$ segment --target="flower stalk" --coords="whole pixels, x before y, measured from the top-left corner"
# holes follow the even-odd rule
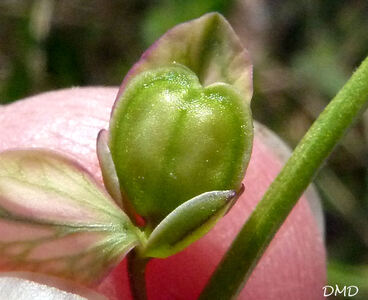
[[[133,299],[138,300],[147,300],[147,294],[146,287],[145,274],[146,266],[149,261],[149,258],[142,258],[136,248],[127,255],[128,263],[128,269],[129,281]]]

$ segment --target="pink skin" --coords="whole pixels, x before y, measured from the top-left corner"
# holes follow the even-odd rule
[[[60,151],[75,158],[90,171],[101,182],[101,176],[95,151],[96,135],[101,128],[108,128],[109,115],[118,88],[74,88],[39,95],[7,106],[0,107],[0,118],[1,130],[0,151],[11,148],[28,147],[45,147]],[[196,299],[212,272],[243,223],[262,196],[283,165],[279,150],[272,146],[263,130],[258,130],[255,137],[253,152],[244,183],[245,191],[230,213],[221,220],[211,232],[182,252],[165,260],[156,259],[150,262],[147,271],[147,279],[149,299]],[[321,231],[317,224],[317,219],[306,197],[302,197],[272,242],[241,293],[239,299],[255,300],[280,299],[323,299],[322,288],[326,281],[325,264],[325,249]],[[112,299],[131,299],[127,278],[126,262],[125,260],[115,269],[95,288],[100,292]]]

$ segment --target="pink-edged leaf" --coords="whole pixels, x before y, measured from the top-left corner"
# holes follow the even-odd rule
[[[162,67],[175,63],[179,63],[191,69],[198,77],[203,87],[217,82],[221,82],[229,84],[235,87],[242,96],[244,100],[249,104],[252,96],[252,67],[248,52],[243,47],[239,39],[229,24],[224,17],[217,13],[209,13],[197,19],[178,25],[167,32],[148,49],[144,53],[139,60],[128,73],[121,86],[115,103],[120,100],[123,92],[128,83],[138,74],[145,71]]]
[[[131,223],[129,219],[120,209],[111,198],[86,170],[74,161],[55,152],[38,149],[28,150],[13,150],[0,153],[0,270],[14,270],[38,272],[70,279],[78,282],[89,283],[99,280],[107,271],[120,261],[125,254],[137,244],[137,230]]]

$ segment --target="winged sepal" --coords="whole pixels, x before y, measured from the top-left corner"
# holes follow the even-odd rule
[[[174,63],[182,64],[192,70],[197,76],[201,83],[205,87],[214,83],[221,82],[231,85],[239,91],[243,98],[245,103],[250,104],[253,89],[252,78],[252,67],[251,60],[247,51],[243,46],[238,37],[226,19],[221,15],[217,13],[209,13],[197,19],[177,25],[167,32],[145,51],[139,60],[128,73],[124,80],[117,96],[115,105],[121,100],[121,96],[129,82],[137,75],[148,70],[153,70],[159,67]]]
[[[8,151],[0,153],[0,269],[5,270],[31,271],[54,275],[85,283],[89,283],[99,280],[109,269],[120,261],[124,255],[138,243],[137,231],[128,218],[85,169],[70,159],[55,152],[37,149]]]
[[[168,215],[152,232],[142,253],[143,256],[150,257],[165,258],[177,253],[207,233],[228,210],[237,198],[238,194],[231,189],[226,191],[217,191],[207,192],[195,197],[181,205]]]

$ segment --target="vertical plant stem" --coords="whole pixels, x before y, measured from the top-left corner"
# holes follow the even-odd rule
[[[368,101],[368,59],[367,57],[350,79],[325,109],[314,123],[301,141],[284,167],[267,191],[248,220],[243,227],[222,260],[200,297],[201,300],[225,299],[233,299],[241,290],[249,276],[277,231],[284,221],[293,207],[313,178],[318,169],[356,117],[364,111]]]
[[[147,300],[146,284],[145,277],[145,269],[149,259],[140,257],[139,252],[135,249],[128,254],[128,271],[129,279],[132,295],[134,300]]]

